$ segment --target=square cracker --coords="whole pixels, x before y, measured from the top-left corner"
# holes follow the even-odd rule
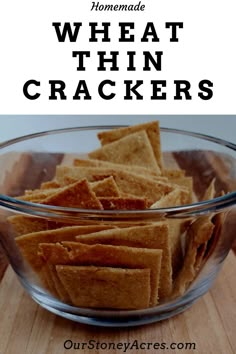
[[[119,189],[122,193],[126,193],[138,197],[146,198],[151,204],[155,202],[165,195],[170,192],[174,189],[174,185],[161,181],[157,181],[137,174],[123,171],[117,171],[112,173],[112,174]],[[97,174],[93,176],[95,180],[96,179],[104,178],[106,176],[104,175]]]
[[[82,266],[77,266],[57,265],[56,270],[57,274],[66,290],[70,295],[73,305],[81,307],[97,308],[124,309],[128,310],[135,309],[141,309],[149,307],[150,295],[150,269],[126,269],[106,267]]]
[[[189,285],[193,280],[196,276],[199,265],[197,261],[198,255],[205,251],[205,244],[209,241],[213,234],[214,226],[212,222],[212,215],[205,215],[207,216],[202,216],[195,220],[188,228],[186,238],[188,243],[182,267],[176,278],[174,286],[174,296],[183,295]],[[197,262],[198,267],[194,267]]]
[[[152,147],[145,130],[142,130],[123,137],[117,141],[107,144],[100,148],[96,150],[89,153],[88,155],[90,158],[95,159],[112,162],[112,163],[121,164],[132,166],[132,165],[145,167],[153,170],[160,174],[160,169],[157,163]]]
[[[213,179],[206,190],[204,194],[202,199],[203,201],[205,200],[209,200],[214,198],[216,192],[215,187],[215,179]]]
[[[39,243],[49,242],[50,243],[65,241],[71,241],[75,240],[75,236],[83,234],[84,235],[91,232],[92,233],[98,231],[104,230],[105,229],[112,228],[112,226],[98,225],[88,225],[86,226],[71,226],[53,230],[49,230],[37,232],[32,233],[20,236],[16,238],[16,242],[21,251],[23,256],[35,271],[38,272],[41,268],[43,264],[41,258],[37,256],[37,252]]]
[[[150,269],[151,273],[150,277],[151,285],[150,305],[153,306],[158,303],[158,293],[162,255],[162,250],[156,249],[137,248],[124,246],[103,245],[101,244],[89,245],[76,242],[62,242],[62,244],[57,243],[55,244],[45,243],[39,244],[38,253],[44,261],[56,265],[87,265],[124,268],[133,269],[141,269],[145,268]]]
[[[14,237],[17,237],[21,235],[39,231],[46,230],[49,228],[49,221],[45,219],[36,217],[29,217],[21,215],[14,215],[9,217],[8,218],[8,219],[10,230]]]
[[[156,202],[160,198],[174,189],[175,185],[168,183],[164,181],[159,181],[152,178],[137,174],[125,171],[110,169],[95,167],[86,167],[82,168],[78,167],[62,166],[58,166],[56,170],[56,177],[59,182],[63,184],[64,178],[67,176],[80,180],[79,179],[85,178],[91,182],[97,181],[108,177],[112,175],[121,193],[127,193],[127,194],[139,197],[146,198],[152,203]]]
[[[43,182],[40,187],[40,189],[44,189],[42,190],[54,188],[59,188],[60,186],[56,181],[52,180],[52,181]]]
[[[175,288],[174,293],[182,295],[186,290],[188,286],[195,277],[202,264],[205,254],[207,250],[207,246],[214,234],[216,234],[218,229],[212,221],[212,215],[207,215],[198,218],[191,224],[187,230],[186,238],[188,243],[184,260],[181,270],[177,277],[175,284]],[[209,186],[205,192],[203,198],[203,200],[213,199],[215,192],[214,180],[212,180]]]
[[[189,176],[182,176],[184,177],[179,177],[175,178],[175,177],[169,179],[169,183],[170,182],[182,188],[184,188],[188,190],[188,199],[186,200],[186,204],[191,204],[193,199],[193,178]]]
[[[186,170],[178,169],[163,169],[162,173],[163,175],[164,176],[171,179],[172,178],[179,178],[184,177],[186,172],[184,171]]]
[[[99,202],[100,201],[102,205],[104,210],[142,210],[147,209],[148,205],[147,200],[144,198],[130,197],[103,197],[99,198]]]
[[[153,204],[150,208],[152,209],[159,208],[165,208],[177,206],[185,204],[187,204],[189,200],[189,192],[186,188],[182,188],[178,187],[172,191],[164,196]]]
[[[51,293],[62,301],[68,304],[71,304],[71,298],[68,292],[61,282],[60,278],[59,278],[57,273],[55,270],[55,266],[51,264],[47,263],[45,263],[41,269],[41,273],[47,274],[47,283],[50,285],[49,290]]]
[[[70,207],[74,207],[86,209],[97,209],[101,210],[103,209],[101,204],[92,190],[87,180],[84,179],[69,185],[63,188],[60,188],[59,191],[49,196],[41,202],[44,204],[50,205]]]
[[[159,123],[158,121],[151,121],[153,122],[149,122],[122,128],[115,129],[98,133],[98,137],[102,145],[104,145],[120,139],[125,136],[141,130],[145,130],[151,143],[154,154],[157,162],[160,168],[162,167],[162,162],[161,143]]]
[[[98,198],[99,197],[118,197],[120,196],[120,192],[116,183],[112,175],[109,177],[104,179],[100,181],[90,183],[91,188]]]
[[[147,176],[149,175],[154,177],[159,176],[159,173],[148,168],[147,168],[140,166],[132,165],[132,166],[121,164],[114,163],[106,161],[94,159],[82,159],[76,158],[73,163],[75,167],[82,167],[80,168],[87,167],[99,167],[117,170],[124,170],[137,173],[142,175]]]
[[[166,297],[169,296],[172,290],[172,278],[171,255],[169,237],[169,230],[167,222],[158,222],[149,225],[123,228],[121,229],[105,230],[85,235],[76,236],[76,240],[81,243],[90,244],[106,244],[141,248],[156,249],[160,249],[163,251],[161,268],[159,292],[159,297],[161,300]]]
[[[57,188],[51,188],[53,189],[48,189],[42,190],[38,189],[29,193],[27,193],[24,195],[18,197],[15,199],[18,199],[31,202],[34,203],[40,203],[46,198],[47,198],[55,193],[60,189]]]

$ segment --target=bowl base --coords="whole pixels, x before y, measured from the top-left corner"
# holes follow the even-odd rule
[[[61,309],[56,308],[51,305],[47,304],[39,299],[38,297],[32,296],[33,300],[45,309],[57,315],[62,317],[79,323],[96,326],[107,327],[130,327],[143,325],[161,321],[169,318],[181,313],[187,309],[192,306],[195,301],[190,302],[184,305],[167,312],[162,313],[157,315],[157,314],[145,316],[135,316],[121,319],[112,317],[108,317],[84,316],[68,312],[66,312]]]

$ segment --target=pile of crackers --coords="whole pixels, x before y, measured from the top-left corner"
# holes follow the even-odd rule
[[[42,285],[49,293],[65,303],[80,307],[125,310],[142,309],[155,306],[185,293],[207,257],[210,243],[217,239],[222,221],[218,216],[202,216],[196,219],[168,219],[160,214],[155,221],[125,222],[92,222],[72,224],[65,221],[60,222],[43,218],[15,215],[8,218],[9,224],[19,250],[25,261],[37,275]],[[52,181],[42,183],[39,189],[26,191],[19,199],[41,204],[84,209],[109,210],[140,210],[170,207],[192,203],[194,197],[192,177],[186,176],[185,171],[178,169],[169,170],[165,168],[162,157],[159,123],[156,121],[102,132],[97,135],[102,147],[89,153],[86,158],[75,158],[71,165],[57,165],[55,177]],[[213,180],[203,198],[210,199],[215,195]]]

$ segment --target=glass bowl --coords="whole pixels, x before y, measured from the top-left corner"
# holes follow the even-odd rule
[[[55,173],[56,164],[69,164],[77,156],[85,156],[90,151],[97,148],[99,144],[96,133],[118,126],[96,126],[68,128],[38,133],[14,139],[0,144],[0,179],[1,183],[0,192],[0,243],[7,257],[21,284],[34,300],[47,310],[64,317],[78,322],[100,326],[134,326],[153,322],[168,318],[181,312],[190,306],[211,287],[231,247],[235,237],[236,195],[236,145],[216,138],[191,132],[165,128],[161,128],[161,138],[164,161],[167,168],[181,168],[185,170],[187,175],[192,176],[196,202],[188,205],[156,209],[138,210],[94,210],[60,207],[39,204],[21,200],[15,197],[22,195],[25,190],[39,188],[41,183],[52,179]],[[197,257],[201,259],[193,278],[184,291],[171,294],[168,298],[153,307],[137,310],[115,310],[78,307],[64,302],[46,289],[37,275],[25,260],[16,242],[16,236],[9,225],[9,217],[17,215],[27,217],[33,220],[43,220],[53,228],[58,228],[62,225],[122,225],[137,226],[164,220],[170,223],[189,226],[195,221],[208,216],[213,220],[221,220],[216,225],[217,231],[212,239],[197,249]],[[181,259],[173,260],[182,263],[179,269],[183,266],[187,253],[186,228],[180,228],[179,237],[181,245]],[[201,201],[202,195],[213,178],[216,186],[217,197],[210,200]],[[173,280],[175,285],[179,270],[177,270]]]

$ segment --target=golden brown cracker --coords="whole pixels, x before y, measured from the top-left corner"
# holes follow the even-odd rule
[[[82,168],[85,167],[95,167],[106,168],[114,170],[124,170],[132,172],[146,176],[150,175],[150,176],[154,177],[158,176],[159,178],[159,172],[154,171],[148,168],[143,167],[134,165],[130,166],[129,165],[119,164],[101,160],[93,159],[89,158],[91,159],[75,159],[74,162],[74,166]]]
[[[179,178],[184,177],[186,172],[184,171],[186,170],[178,169],[163,169],[162,174],[164,176],[168,178],[169,179],[175,178]]]
[[[106,230],[85,235],[76,236],[76,240],[81,243],[90,244],[104,244],[142,248],[155,249],[160,249],[163,251],[162,258],[159,293],[160,300],[170,295],[172,288],[172,277],[171,256],[169,236],[169,230],[167,222],[157,222],[149,225],[129,227],[120,229]]]
[[[163,196],[162,197],[162,198],[155,202],[150,208],[152,209],[159,208],[163,208],[174,207],[180,205],[182,205],[187,203],[189,199],[189,192],[187,189],[183,188],[175,188],[174,190],[167,194]]]
[[[173,178],[172,177],[169,181],[174,184],[175,184],[180,187],[183,188],[187,189],[189,193],[188,198],[184,204],[191,204],[193,199],[193,181],[192,177],[186,176],[188,177],[184,176],[183,177]]]
[[[216,193],[215,186],[215,179],[213,179],[206,190],[204,194],[202,199],[203,201],[205,200],[209,200],[214,198]]]
[[[38,244],[41,243],[47,242],[51,243],[65,241],[70,241],[75,240],[75,236],[92,232],[100,231],[105,229],[112,228],[112,226],[100,225],[88,225],[86,226],[71,226],[58,229],[36,232],[20,236],[16,238],[16,242],[21,251],[23,256],[32,267],[35,271],[39,271],[42,266],[42,260],[37,255]]]
[[[87,180],[83,179],[59,190],[59,191],[48,197],[42,201],[43,204],[59,206],[72,207],[87,209],[97,209],[101,210],[103,209],[101,204],[92,190]]]
[[[100,148],[96,150],[89,153],[88,155],[90,158],[95,159],[112,162],[113,163],[122,164],[132,166],[132,165],[139,166],[152,169],[158,173],[160,173],[160,169],[158,165],[151,145],[146,132],[143,130],[133,133],[122,138],[117,141],[107,144]]]
[[[91,182],[90,185],[93,191],[96,195],[98,197],[120,197],[120,192],[116,183],[112,175],[109,177],[104,179],[100,181],[95,182]]]
[[[46,230],[49,228],[49,221],[45,219],[41,218],[33,217],[29,217],[21,215],[14,215],[7,218],[10,225],[10,232],[14,235],[12,236],[17,237],[21,235],[39,231]]]
[[[123,137],[133,133],[136,132],[140,131],[145,130],[151,143],[154,154],[159,167],[162,167],[162,162],[161,143],[159,123],[158,121],[154,121],[141,124],[111,130],[98,133],[98,137],[102,145],[108,144],[115,141],[120,139]]]
[[[54,180],[51,181],[43,182],[40,187],[40,189],[44,189],[42,190],[46,189],[59,188],[60,188],[60,184]]]
[[[174,189],[174,185],[161,181],[157,181],[151,178],[125,171],[117,170],[109,170],[105,168],[93,167],[88,167],[82,168],[76,167],[62,166],[58,166],[56,172],[56,176],[60,183],[63,183],[65,176],[69,176],[77,179],[86,178],[91,182],[97,181],[108,177],[113,176],[114,179],[121,193],[126,193],[138,197],[146,198],[153,203],[159,199],[164,195],[168,193]]]
[[[51,188],[53,189],[49,189],[41,190],[37,189],[37,190],[29,192],[24,195],[18,197],[15,199],[18,199],[31,202],[34,203],[40,203],[46,198],[52,195],[58,191],[58,188]]]
[[[46,290],[52,295],[58,298],[60,298],[54,282],[50,273],[50,265],[46,265],[42,267],[38,273],[39,277],[40,278],[43,285]]]
[[[56,265],[60,264],[63,265],[91,265],[98,266],[119,267],[131,269],[140,269],[147,268],[151,270],[151,290],[150,305],[156,305],[158,301],[158,291],[160,278],[162,251],[163,250],[138,248],[122,246],[103,245],[101,244],[89,245],[76,242],[62,242],[62,244],[56,244],[44,243],[40,244],[38,253],[44,261]]]
[[[66,303],[71,303],[71,299],[70,296],[62,283],[56,271],[55,266],[49,263],[45,263],[42,268],[41,271],[42,272],[47,273],[47,280],[50,285],[50,292],[62,301]]]
[[[183,265],[176,279],[174,287],[174,295],[182,295],[186,290],[190,283],[192,282],[196,275],[198,270],[195,264],[199,267],[199,263],[197,259],[199,251],[199,257],[204,247],[205,243],[209,241],[213,233],[214,228],[214,224],[212,222],[212,216],[207,215],[197,218],[188,228],[186,238],[188,242],[186,252],[184,258]]]
[[[162,181],[155,181],[152,179],[136,174],[123,171],[117,171],[112,174],[119,189],[123,193],[127,193],[137,197],[145,198],[152,203],[158,200],[164,195],[168,193],[174,189],[173,185]],[[94,175],[94,179],[104,178],[104,175],[96,174],[98,175]]]
[[[123,309],[130,310],[147,308],[149,306],[150,296],[150,269],[125,269],[106,267],[82,266],[73,266],[57,265],[56,268],[57,273],[64,287],[70,295],[73,305],[81,307],[98,308]]]
[[[99,202],[100,201],[102,205],[104,210],[142,210],[147,209],[148,205],[147,200],[143,198],[131,197],[127,198],[121,197],[103,197],[99,198]]]
[[[170,243],[171,255],[171,259],[173,275],[173,279],[175,279],[176,274],[178,273],[182,266],[183,262],[183,252],[181,240],[184,228],[183,225],[185,222],[185,220],[175,219],[168,219],[169,233]]]
[[[76,180],[81,180],[85,178],[90,182],[94,182],[95,181],[93,177],[95,175],[104,175],[109,178],[112,174],[116,172],[116,170],[102,167],[82,167],[84,168],[79,167],[60,165],[56,167],[56,178],[58,182],[62,185],[67,185],[68,183],[67,182],[68,178]]]

